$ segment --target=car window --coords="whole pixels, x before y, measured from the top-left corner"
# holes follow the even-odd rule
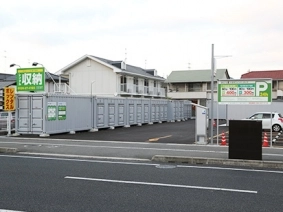
[[[279,112],[278,115],[280,118],[283,118],[281,114]]]
[[[270,119],[271,115],[270,113],[268,113],[270,114],[267,113],[263,114],[263,119]],[[272,114],[272,119],[273,117],[274,119],[274,114]]]
[[[262,119],[263,118],[263,114],[254,114],[254,115],[249,118],[251,119]]]
[[[1,112],[0,115],[1,118],[7,118],[8,116],[8,112]],[[15,117],[15,112],[12,112],[12,117]]]
[[[8,113],[4,112],[2,114],[1,112],[1,117],[7,117],[8,115]]]

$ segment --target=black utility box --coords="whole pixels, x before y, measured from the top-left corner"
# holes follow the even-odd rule
[[[262,160],[262,122],[260,121],[248,120],[230,120],[229,123],[229,159],[237,159],[258,160]]]

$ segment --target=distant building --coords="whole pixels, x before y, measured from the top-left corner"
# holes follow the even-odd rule
[[[241,79],[249,79],[264,78],[268,78],[272,79],[272,98],[275,99],[283,99],[283,70],[271,70],[269,71],[251,71],[242,75],[241,74]]]
[[[207,69],[205,70],[192,70],[172,71],[168,77],[165,82],[167,85],[167,92],[168,90],[167,96],[172,99],[182,100],[189,100],[194,103],[206,106],[206,102],[211,99],[211,69]],[[217,69],[216,75],[214,78],[214,99],[217,99],[217,80],[231,79],[227,69]]]
[[[73,94],[88,95],[104,96],[133,97],[156,98],[161,98],[165,97],[165,90],[163,86],[165,79],[157,75],[157,71],[154,69],[145,69],[135,66],[127,64],[123,60],[115,61],[111,60],[89,55],[85,55],[78,59],[57,72],[59,74],[69,79],[70,92]]]

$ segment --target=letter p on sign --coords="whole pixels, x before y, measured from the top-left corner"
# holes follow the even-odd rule
[[[268,84],[265,82],[256,82],[256,96],[260,96],[259,95],[261,91],[266,91],[268,87]]]

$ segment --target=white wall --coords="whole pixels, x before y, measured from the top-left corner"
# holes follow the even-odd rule
[[[66,70],[66,74],[69,74],[69,85],[76,94],[89,95],[91,94],[91,86],[92,88],[92,95],[99,95],[103,94],[104,95],[108,94],[113,96],[117,91],[117,78],[116,73],[114,73],[112,69],[97,62],[92,60],[87,59],[76,65],[67,71]]]
[[[201,99],[206,99],[207,95],[206,97],[206,92],[168,92],[167,95],[169,98],[178,99],[198,99],[203,98]]]

